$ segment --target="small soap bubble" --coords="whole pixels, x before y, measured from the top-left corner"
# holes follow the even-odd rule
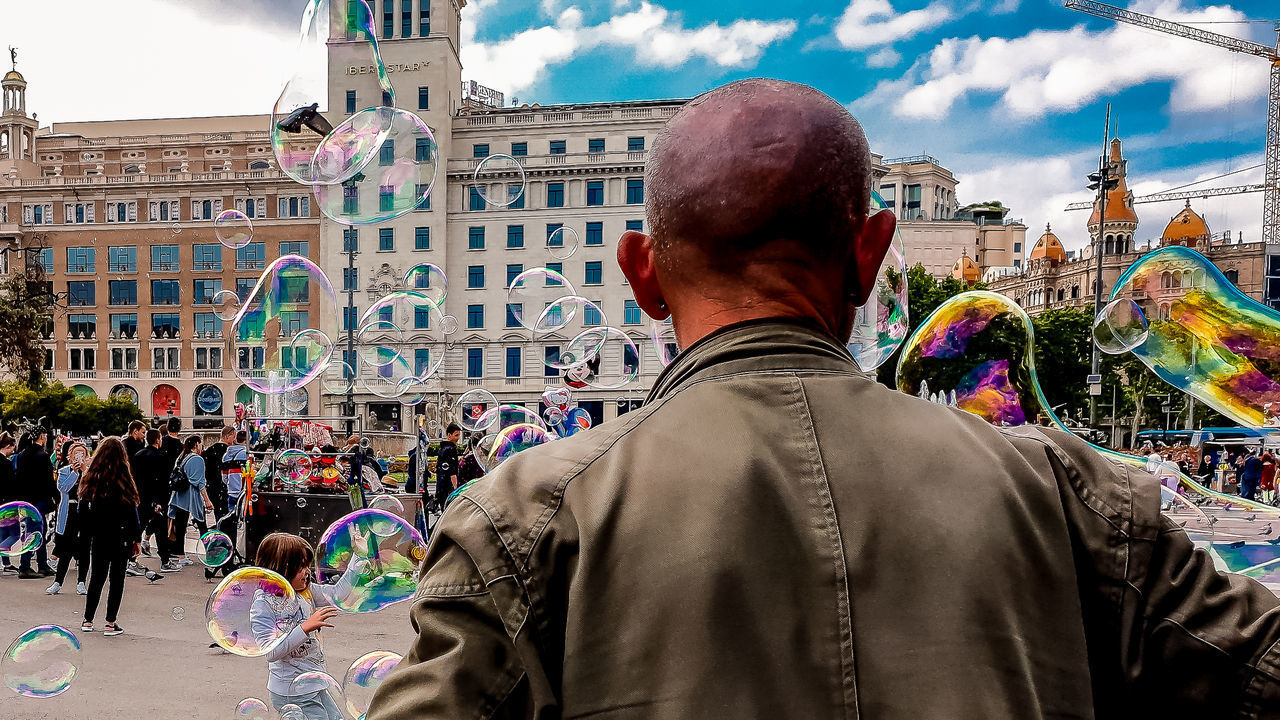
[[[402,354],[396,353],[391,361],[377,366],[362,362],[360,368],[360,384],[366,391],[385,399],[396,399],[405,394],[411,388],[407,380],[414,376],[412,368],[407,360]]]
[[[209,634],[218,645],[231,653],[245,657],[259,657],[273,650],[301,620],[296,595],[290,583],[277,573],[258,567],[245,567],[231,573],[216,586],[206,603],[205,617]]]
[[[200,542],[203,549],[202,564],[210,568],[216,568],[225,565],[231,558],[234,548],[233,544],[229,536],[221,531],[211,530],[201,535]]]
[[[213,295],[212,300],[213,311],[215,316],[224,321],[230,321],[234,320],[241,307],[241,302],[239,296],[232,290],[219,290]]]
[[[370,509],[377,509],[399,515],[404,513],[405,509],[400,500],[391,495],[377,495],[369,504]]]
[[[181,621],[185,620],[185,609],[180,606],[173,606],[171,614],[173,620],[177,621]]]
[[[431,301],[437,307],[441,307],[448,290],[448,280],[444,272],[437,265],[430,263],[420,263],[410,268],[405,274],[403,283],[407,289],[420,295]]]
[[[319,583],[334,585],[332,593],[334,603],[343,611],[355,613],[378,611],[390,605],[410,599],[416,589],[418,565],[425,556],[426,544],[421,535],[410,523],[391,513],[377,509],[365,509],[349,514],[329,527],[318,541],[316,549],[316,566]]]
[[[528,424],[519,424],[505,428],[498,432],[489,456],[487,465],[488,469],[492,469],[519,453],[532,448],[552,441],[556,438],[540,425]]]
[[[322,376],[322,386],[325,393],[333,395],[346,395],[353,387],[355,379],[355,373],[349,364],[341,360],[331,360]]]
[[[280,716],[281,720],[309,720],[301,707],[295,704],[285,704],[280,709]],[[363,718],[359,718],[356,720],[363,720]]]
[[[1105,306],[1094,321],[1092,329],[1094,340],[1101,351],[1110,354],[1120,354],[1131,350],[1143,344],[1148,336],[1148,324],[1144,314],[1138,305],[1128,298],[1118,298]]]
[[[572,227],[562,226],[549,233],[546,242],[546,249],[553,258],[561,260],[568,259],[576,252],[580,244],[579,234]]]
[[[239,702],[234,710],[233,717],[234,720],[270,720],[271,716],[266,705],[262,700],[255,698],[246,698]]]
[[[495,154],[484,158],[475,168],[469,193],[479,196],[489,206],[503,208],[512,206],[522,199],[525,193],[526,179],[524,168],[516,158],[503,154]]]
[[[478,441],[473,449],[473,455],[481,468],[486,472],[490,469],[489,458],[498,439],[497,433],[490,433],[485,435]]]
[[[445,335],[454,335],[459,329],[459,321],[455,316],[449,315],[445,315],[442,320],[442,330]]]
[[[619,389],[635,381],[639,373],[640,357],[639,348],[632,339],[619,329],[607,326],[588,329],[575,337],[567,344],[563,353],[573,357],[587,357],[586,361],[576,365],[566,371],[566,384],[572,387],[590,387],[602,390]]]
[[[486,421],[490,423],[496,422],[497,416],[485,417],[487,411],[498,406],[496,398],[492,393],[482,388],[475,388],[465,392],[457,398],[455,406],[458,410],[459,424],[464,430],[473,431],[487,429],[486,425],[480,424]]]
[[[289,485],[295,486],[303,484],[310,479],[313,466],[311,458],[305,451],[295,448],[280,450],[275,459],[274,467],[277,478]]]
[[[400,348],[404,346],[404,334],[402,328],[390,320],[375,319],[363,323],[356,334],[357,355],[361,362],[376,368],[389,365],[400,357]]]
[[[12,642],[0,662],[0,670],[6,686],[19,695],[34,698],[47,698],[59,695],[67,691],[76,675],[81,655],[80,641],[67,629],[54,625],[43,625],[25,631]]]
[[[44,520],[38,509],[26,502],[16,501],[0,505],[0,555],[8,557],[17,557],[35,550],[43,543],[45,535],[45,525]]]
[[[254,232],[251,220],[246,214],[236,209],[227,209],[218,214],[214,221],[215,234],[222,245],[232,249],[239,249],[248,245],[252,240]]]
[[[343,678],[342,689],[350,715],[355,718],[364,718],[370,708],[374,694],[402,659],[400,655],[386,651],[374,651],[364,655],[354,661]]]

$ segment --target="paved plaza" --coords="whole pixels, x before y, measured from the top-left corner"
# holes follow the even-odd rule
[[[199,566],[169,574],[153,585],[143,578],[128,578],[119,619],[126,634],[108,639],[99,632],[84,634],[79,631],[85,599],[75,594],[73,566],[69,583],[57,597],[43,594],[51,580],[19,580],[11,575],[0,578],[0,647],[6,647],[22,632],[42,624],[58,624],[74,632],[82,641],[82,663],[69,691],[51,699],[25,699],[0,686],[0,718],[30,720],[64,720],[228,718],[241,698],[256,697],[266,700],[266,660],[239,657],[209,646],[211,641],[203,622],[204,603],[215,584],[207,583]],[[402,603],[375,614],[338,616],[333,629],[324,630],[323,643],[329,672],[340,681],[353,660],[367,652],[381,649],[402,653],[409,648],[411,630],[407,616],[409,603]],[[105,589],[95,625],[101,631],[106,598]],[[184,608],[185,619],[174,620],[174,607]]]

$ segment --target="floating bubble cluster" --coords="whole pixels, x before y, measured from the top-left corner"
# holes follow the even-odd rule
[[[1165,382],[1189,393],[1240,424],[1250,427],[1280,427],[1280,314],[1243,294],[1204,256],[1188,248],[1170,245],[1143,256],[1118,279],[1111,298],[1131,297],[1148,320],[1149,328],[1144,340],[1131,351]]]
[[[283,640],[296,624],[294,614],[298,607],[296,595],[290,583],[277,573],[258,567],[246,567],[235,571],[224,578],[212,592],[206,604],[205,615],[208,632],[214,641],[222,648],[234,654],[246,657],[256,657],[267,654]]]
[[[54,625],[43,625],[28,630],[17,637],[9,646],[4,656],[0,660],[0,669],[5,685],[19,695],[35,698],[49,698],[67,692],[76,674],[80,662],[81,648],[78,639],[67,629]]]
[[[343,678],[342,692],[346,700],[346,706],[351,716],[357,720],[362,720],[370,708],[374,694],[402,659],[400,655],[385,651],[374,651],[364,655],[354,661]]]
[[[45,522],[39,511],[32,505],[25,502],[17,501],[0,505],[0,556],[17,557],[33,551],[43,543],[45,535]]]
[[[900,231],[896,231],[877,278],[877,283],[869,299],[857,312],[854,327],[848,343],[848,349],[863,371],[871,371],[883,364],[906,339],[909,331],[907,266],[904,245]],[[887,206],[877,193],[873,191],[870,206],[871,214],[884,210]]]
[[[336,335],[336,329],[311,328],[310,340],[295,346],[291,331],[302,319],[335,318],[339,316],[336,296],[324,272],[309,259],[295,255],[285,255],[269,264],[235,317],[231,327],[232,345],[238,359],[231,366],[241,381],[251,389],[262,393],[284,393],[301,387],[320,375],[328,366],[333,350],[332,342],[319,342],[321,334],[326,339]]]
[[[426,544],[422,537],[410,523],[391,513],[377,509],[366,509],[351,513],[329,527],[318,541],[316,551],[317,577],[321,583],[335,584],[334,603],[341,610],[352,613],[375,612],[395,603],[410,599],[416,587],[418,565],[425,556]]]
[[[201,559],[202,564],[210,568],[216,568],[225,565],[231,558],[233,551],[233,545],[229,536],[220,531],[213,530],[205,533],[201,536],[200,541],[203,551]]]

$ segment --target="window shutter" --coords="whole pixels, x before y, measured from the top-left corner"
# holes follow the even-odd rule
[[[256,203],[256,218],[265,218],[265,206],[266,204],[265,197],[258,197]]]
[[[64,222],[69,224],[73,222],[73,205],[70,203],[64,203]]]
[[[95,222],[95,212],[96,202],[88,202],[86,206],[85,216],[87,221],[91,223]]]
[[[113,202],[109,202],[106,204],[107,212],[107,223],[115,222],[117,215],[116,207],[117,203]]]
[[[192,211],[191,215],[193,219],[201,219],[200,205],[200,201],[194,199],[191,204]]]
[[[53,205],[50,203],[44,205],[44,209],[43,213],[44,219],[45,224],[52,224],[53,212]]]
[[[127,222],[137,222],[137,211],[138,209],[136,200],[133,202],[129,202],[127,206]]]
[[[216,198],[213,203],[213,212],[215,216],[221,213],[223,209],[223,202],[222,198]]]
[[[156,223],[159,219],[159,203],[152,201],[148,203],[149,213],[149,220]]]
[[[170,220],[175,222],[180,220],[180,216],[179,201],[175,200],[170,202]]]
[[[32,224],[33,220],[33,206],[27,205],[23,205],[23,223],[28,225]]]
[[[234,199],[236,210],[243,214],[245,212],[245,208],[246,202],[244,198],[238,198]]]

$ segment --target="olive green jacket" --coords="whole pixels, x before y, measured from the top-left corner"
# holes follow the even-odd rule
[[[886,389],[859,373],[842,345],[797,323],[763,322],[728,327],[683,352],[659,378],[647,406],[582,434],[523,452],[454,499],[432,540],[411,614],[417,639],[376,698],[369,720],[496,718],[670,718],[781,719],[1280,718],[1280,601],[1252,579],[1215,573],[1211,559],[1159,512],[1159,489],[1153,477],[1114,466],[1069,434],[1033,428],[998,430],[972,415]]]

